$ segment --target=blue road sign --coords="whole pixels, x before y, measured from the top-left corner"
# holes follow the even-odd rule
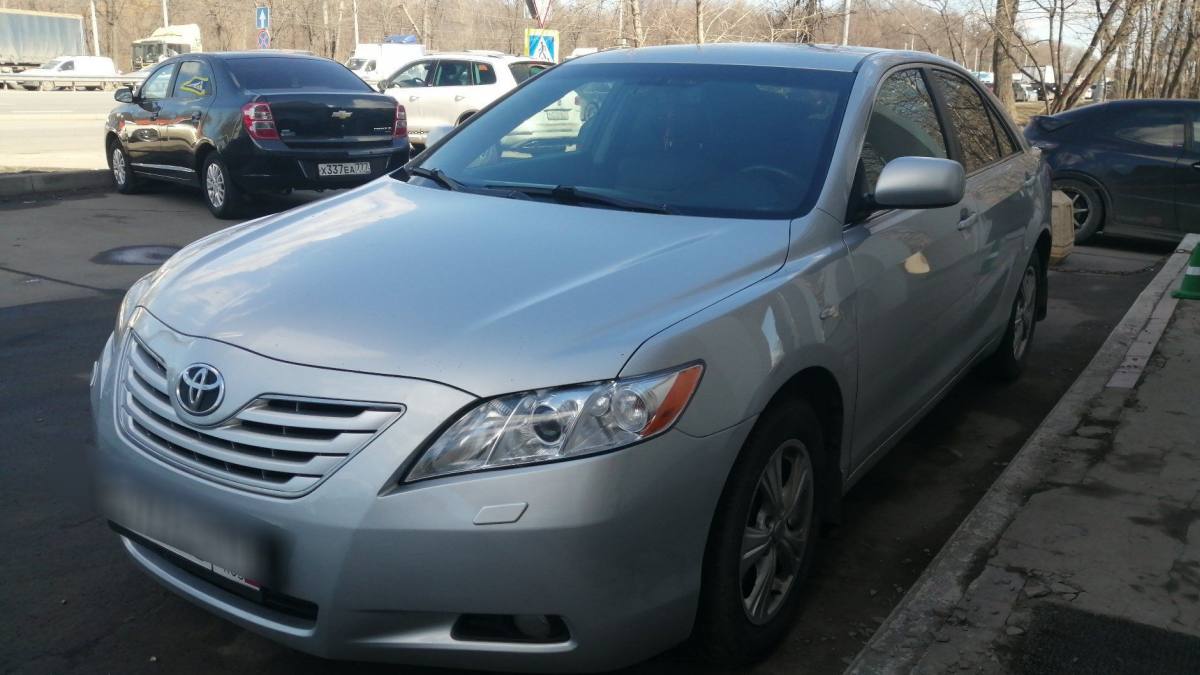
[[[257,38],[257,44],[260,49],[266,49],[270,48],[271,37],[269,31],[265,30],[259,30]]]
[[[256,7],[256,29],[261,31],[269,29],[270,19],[270,7]]]

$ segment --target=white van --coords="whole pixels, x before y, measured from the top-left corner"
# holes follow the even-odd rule
[[[21,74],[34,75],[47,75],[67,77],[80,76],[116,76],[118,72],[111,58],[106,57],[79,55],[81,56],[60,56],[36,68],[25,70]],[[84,82],[74,83],[66,80],[50,82],[30,80],[20,83],[27,90],[49,90],[68,87],[96,89],[103,89],[104,83],[92,83]]]
[[[384,43],[380,44],[358,44],[345,66],[374,88],[378,82],[390,76],[402,66],[416,58],[423,56],[426,52],[424,46],[420,44]]]

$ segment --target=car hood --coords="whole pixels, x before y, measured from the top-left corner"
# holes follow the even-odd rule
[[[789,236],[789,222],[665,216],[452,192],[384,178],[345,194],[216,233],[185,248],[164,265],[139,304],[180,333],[220,340],[275,359],[315,366],[435,380],[480,396],[615,377],[640,343],[667,326],[776,271],[785,260]]]

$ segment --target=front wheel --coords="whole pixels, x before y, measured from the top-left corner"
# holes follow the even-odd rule
[[[122,194],[131,194],[139,190],[140,182],[133,173],[127,153],[119,142],[113,141],[110,148],[109,162],[116,190]]]
[[[760,418],[733,468],[720,501],[710,533],[694,639],[714,660],[730,665],[748,664],[764,657],[784,638],[798,606],[799,592],[815,554],[820,524],[823,431],[812,407],[800,399],[776,405]]]
[[[997,351],[990,358],[986,365],[989,372],[998,379],[1010,381],[1017,379],[1023,371],[1031,348],[1036,327],[1039,290],[1042,279],[1038,254],[1035,252],[1023,271],[1022,276],[1010,315],[1010,320]]]
[[[232,180],[226,165],[214,151],[206,157],[202,169],[202,190],[205,201],[211,213],[218,218],[227,219],[235,218],[239,209],[242,192]]]

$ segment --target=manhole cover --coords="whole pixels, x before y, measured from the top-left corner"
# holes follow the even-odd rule
[[[176,246],[154,245],[120,247],[104,251],[93,257],[91,261],[98,264],[117,265],[160,265],[180,249]]]

